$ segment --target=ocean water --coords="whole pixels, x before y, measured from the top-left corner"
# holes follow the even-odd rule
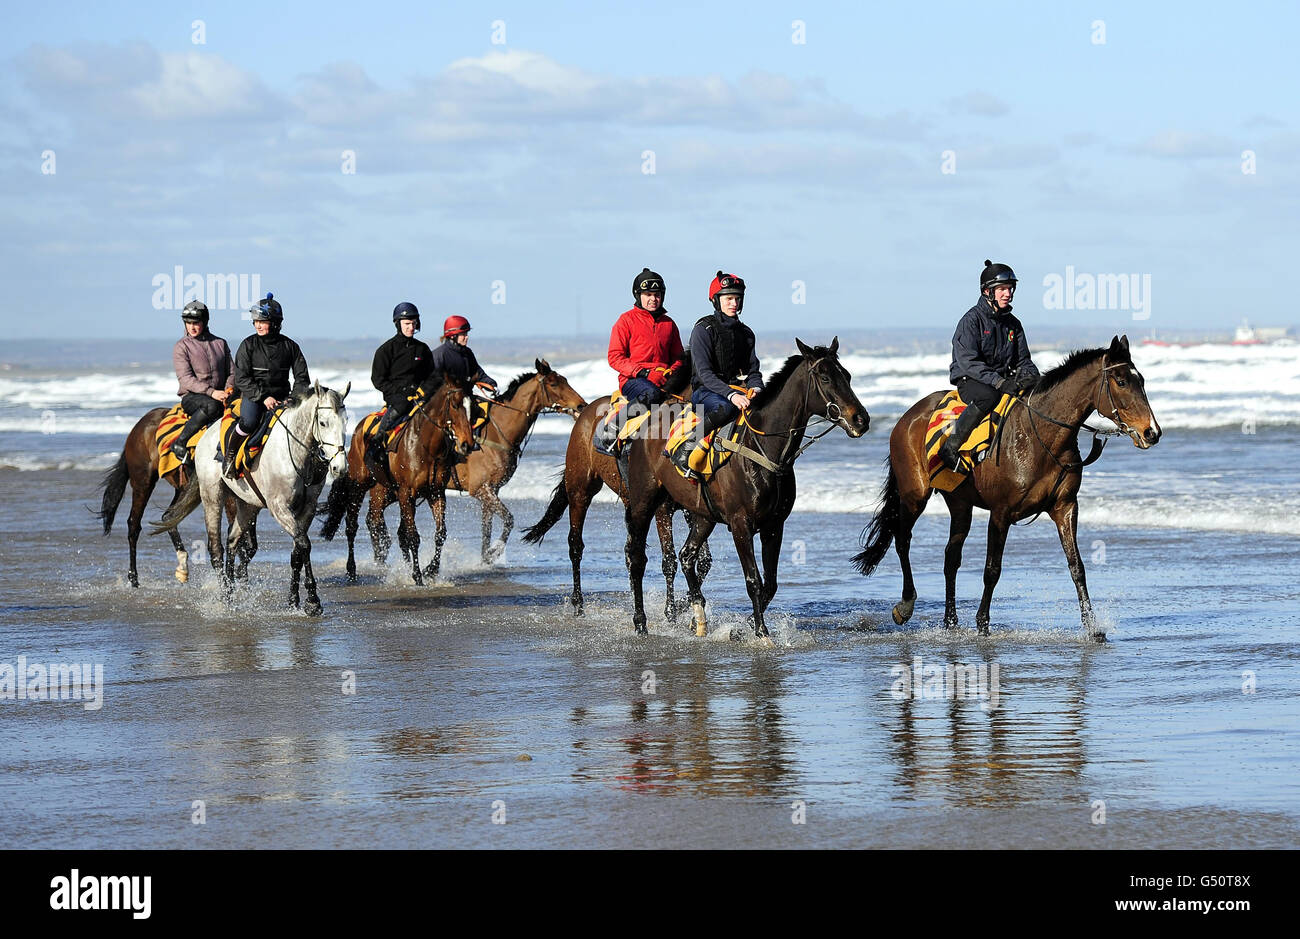
[[[16,834],[66,846],[878,846],[1295,847],[1298,839],[1300,562],[1300,352],[1294,346],[1133,347],[1165,438],[1148,452],[1116,439],[1083,477],[1079,538],[1094,603],[1111,639],[1099,646],[1081,636],[1075,595],[1054,528],[1046,517],[1011,532],[987,640],[971,629],[982,582],[984,513],[977,513],[957,586],[962,630],[942,629],[944,504],[936,498],[917,527],[912,552],[920,596],[914,620],[899,628],[888,616],[902,582],[892,553],[870,579],[847,564],[877,503],[889,428],[915,399],[944,385],[947,355],[923,350],[884,354],[846,347],[843,361],[872,417],[872,431],[857,441],[833,431],[798,462],[798,504],[787,526],[778,593],[768,616],[777,648],[759,648],[747,628],[748,600],[728,532],[713,534],[714,567],[705,585],[713,631],[703,640],[663,618],[664,585],[653,535],[646,578],[651,635],[631,634],[621,507],[605,491],[588,517],[584,571],[588,616],[571,617],[565,519],[538,547],[519,543],[518,530],[539,518],[563,460],[570,419],[543,417],[503,498],[516,515],[516,534],[495,566],[478,558],[478,504],[453,495],[443,575],[427,589],[412,586],[399,557],[375,564],[362,526],[359,584],[344,583],[342,537],[312,549],[326,614],[316,621],[284,608],[289,540],[264,516],[250,583],[227,604],[202,556],[199,514],[181,526],[192,552],[189,584],[174,581],[175,557],[165,539],[141,538],[139,590],[126,587],[125,503],[108,539],[85,507],[98,505],[97,482],[143,411],[174,400],[174,379],[160,367],[111,362],[74,371],[23,363],[0,372],[0,682],[6,661],[102,663],[104,703],[0,699],[0,808]],[[367,381],[368,355],[322,363],[314,373],[333,388],[354,381],[349,410],[355,420],[380,404]],[[549,359],[588,400],[609,391],[611,374],[601,359]],[[954,697],[942,677],[955,665],[985,667],[983,694]],[[524,348],[484,363],[501,380],[522,371],[537,353]],[[1067,351],[1042,349],[1034,356],[1045,369]],[[428,509],[420,509],[426,556],[432,540]],[[163,485],[147,517],[159,515],[171,491]]]

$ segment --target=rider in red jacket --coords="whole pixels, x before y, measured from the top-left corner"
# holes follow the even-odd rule
[[[672,372],[682,364],[683,347],[677,325],[663,307],[665,288],[663,279],[656,273],[645,267],[634,279],[632,289],[635,305],[620,316],[612,329],[607,358],[610,365],[619,374],[619,387],[630,406],[636,404],[646,407],[664,401],[665,394],[662,390]],[[602,439],[597,445],[607,451],[613,439]],[[602,426],[603,431],[613,433],[615,429]]]

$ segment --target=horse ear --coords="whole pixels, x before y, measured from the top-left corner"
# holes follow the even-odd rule
[[[340,397],[340,400],[345,400],[347,396],[350,391],[351,383],[349,379]]]
[[[810,357],[813,351],[796,336],[795,340],[797,348],[802,355],[806,357]]]
[[[1129,341],[1126,334],[1120,337],[1120,342],[1125,349],[1129,349]]]
[[[539,358],[535,358],[535,371],[539,374],[545,374],[548,370],[543,360]]]
[[[313,381],[313,392],[316,396],[320,394],[320,383],[318,378]]]
[[[829,348],[832,354],[837,354],[839,346],[838,343],[838,336],[835,336]]]

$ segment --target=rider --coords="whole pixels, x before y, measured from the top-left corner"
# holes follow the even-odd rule
[[[433,350],[431,362],[433,370],[442,370],[450,377],[462,382],[470,381],[482,389],[497,393],[497,382],[482,369],[468,343],[471,326],[467,318],[456,314],[445,318],[441,344]],[[473,425],[476,436],[485,419],[480,417]]]
[[[372,383],[383,395],[387,410],[370,438],[369,448],[377,459],[382,457],[385,436],[409,412],[411,405],[409,399],[433,371],[433,353],[427,345],[413,336],[420,328],[419,310],[412,302],[401,302],[393,309],[393,320],[397,334],[379,347],[374,356],[372,368]]]
[[[612,329],[607,355],[610,366],[618,373],[620,390],[630,405],[635,403],[645,407],[662,402],[666,396],[663,388],[673,371],[681,364],[684,352],[678,327],[663,307],[666,290],[662,276],[644,267],[634,279],[632,287],[634,306],[621,315]],[[601,424],[601,446],[607,452],[617,437],[618,427]]]
[[[198,430],[220,418],[225,403],[233,393],[231,353],[225,340],[212,334],[209,329],[209,310],[203,302],[192,299],[181,312],[186,335],[175,343],[173,350],[173,365],[178,378],[180,403],[188,418],[179,436],[171,445],[171,453],[184,464],[189,456],[186,443]]]
[[[737,418],[741,411],[749,408],[752,395],[763,388],[763,381],[752,330],[738,319],[744,302],[745,282],[739,277],[719,270],[709,287],[709,297],[715,312],[696,321],[690,340],[693,391],[691,400],[700,419],[693,432],[693,446],[681,446],[677,452],[677,464],[688,470],[691,454],[700,448],[705,436]],[[748,393],[737,392],[730,385],[742,383],[747,387]]]
[[[985,260],[980,276],[981,298],[960,320],[953,337],[953,356],[949,374],[966,405],[938,452],[945,467],[955,470],[960,460],[959,448],[981,419],[993,410],[1004,394],[1022,392],[1033,387],[1040,374],[1032,360],[1021,322],[1010,312],[1017,280],[1010,266]]]
[[[280,332],[283,315],[281,304],[268,292],[266,297],[250,308],[255,333],[243,340],[235,355],[233,383],[243,400],[235,430],[240,437],[247,437],[258,429],[267,410],[272,410],[283,404],[290,394],[304,392],[311,385],[307,365],[298,344]],[[223,473],[229,475],[238,447],[237,441],[225,455]],[[294,383],[290,389],[290,372]]]

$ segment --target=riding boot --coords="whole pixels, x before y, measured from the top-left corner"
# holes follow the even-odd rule
[[[974,404],[969,403],[954,422],[950,431],[939,450],[939,456],[944,466],[951,471],[957,472],[961,459],[960,448],[970,434],[987,413]]]
[[[229,437],[222,468],[222,475],[226,478],[234,478],[233,473],[236,455],[247,439],[247,435],[240,434],[237,425]]]
[[[186,445],[192,436],[206,424],[204,413],[196,413],[188,418],[179,435],[170,448],[172,454],[183,464],[189,460],[189,452]]]

